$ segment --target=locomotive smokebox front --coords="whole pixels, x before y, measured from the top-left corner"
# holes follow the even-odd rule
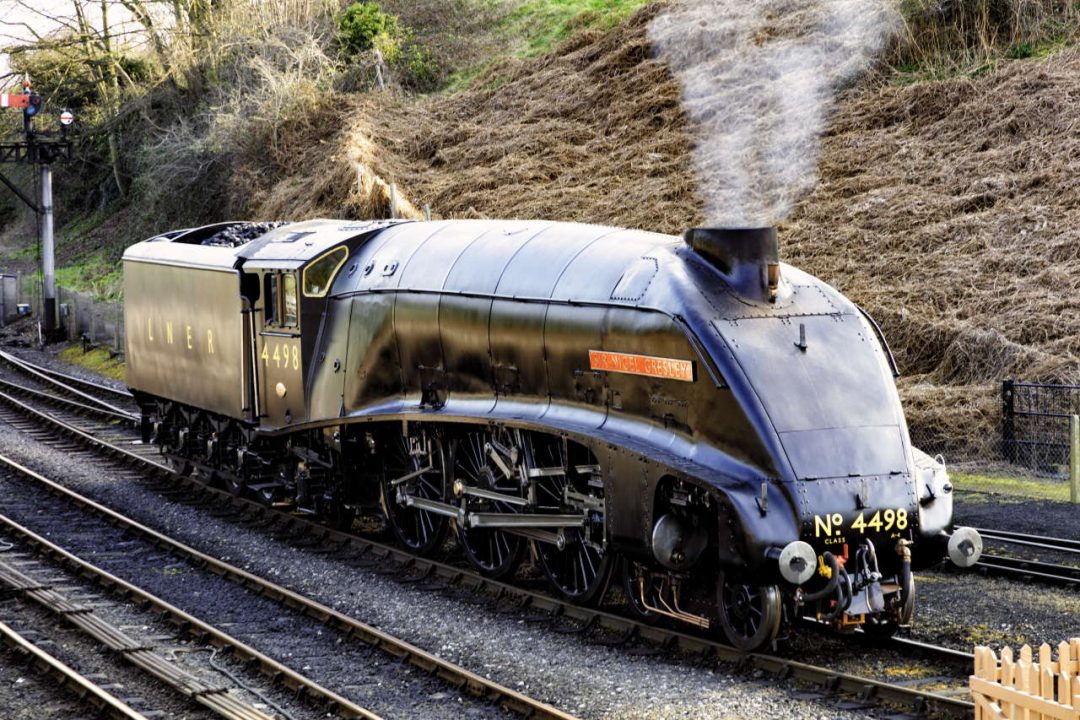
[[[775,302],[780,288],[780,269],[778,249],[778,235],[776,227],[750,227],[746,228],[689,228],[684,233],[684,240],[688,246],[722,273],[727,281],[738,294],[749,298]]]

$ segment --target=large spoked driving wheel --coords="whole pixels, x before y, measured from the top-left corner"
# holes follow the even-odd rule
[[[749,652],[757,651],[772,642],[779,630],[782,616],[781,593],[776,586],[757,586],[720,574],[718,581],[718,613],[721,628],[729,643],[735,648]]]
[[[535,546],[538,559],[544,572],[552,586],[561,596],[575,603],[587,605],[597,602],[602,598],[610,579],[612,562],[610,556],[603,554],[597,549],[577,539],[569,542],[561,549],[553,544],[536,541]]]
[[[536,557],[551,586],[558,595],[578,604],[589,605],[601,600],[610,580],[614,561],[601,549],[604,530],[604,517],[598,506],[586,512],[588,519],[583,527],[565,529],[559,543],[533,541]],[[561,439],[530,433],[522,433],[525,470],[534,476],[537,513],[580,513],[584,508],[567,504],[566,490],[570,489],[578,496],[590,495],[589,478],[591,471],[577,469],[596,467],[591,456],[572,459],[572,464],[567,462],[565,447]],[[580,449],[587,456],[588,450]],[[601,502],[598,495],[594,501]]]
[[[520,496],[522,492],[516,452],[520,452],[514,443],[512,434],[507,432],[484,432],[469,433],[456,442],[454,450],[454,481],[462,485],[514,497]],[[465,556],[481,573],[494,578],[506,577],[516,571],[520,563],[525,545],[522,537],[497,528],[487,527],[469,527],[467,520],[459,525],[459,539]],[[494,514],[499,513],[512,514],[521,510],[519,505],[492,499],[469,496],[467,502],[469,513]]]
[[[409,499],[444,500],[445,464],[442,443],[429,433],[423,432],[412,436],[398,436],[384,448],[385,456],[381,488],[384,513],[396,537],[406,548],[419,555],[431,555],[440,549],[446,537],[449,518],[411,505]]]

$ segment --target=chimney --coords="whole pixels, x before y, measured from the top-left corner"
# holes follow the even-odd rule
[[[684,240],[691,249],[721,272],[728,283],[737,294],[753,299],[775,302],[779,290],[780,274],[777,231],[775,227],[753,228],[689,228],[684,233]]]

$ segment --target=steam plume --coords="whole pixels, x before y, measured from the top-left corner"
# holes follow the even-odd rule
[[[654,48],[667,62],[681,85],[684,107],[696,130],[695,160],[709,224],[728,226],[755,226],[776,224],[788,215],[796,202],[815,182],[819,143],[837,86],[860,75],[895,29],[898,17],[892,0],[684,0],[655,18],[648,31]]]

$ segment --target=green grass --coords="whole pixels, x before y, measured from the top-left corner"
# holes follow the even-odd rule
[[[121,381],[125,381],[125,364],[112,354],[109,350],[102,348],[95,348],[85,353],[80,345],[73,344],[59,353],[59,357],[66,362],[81,366],[98,373]]]
[[[57,268],[56,273],[56,283],[63,287],[91,294],[99,299],[116,300],[120,298],[122,293],[122,270],[118,262],[111,262],[99,255],[93,255],[76,264]]]
[[[524,47],[517,54],[523,57],[530,57],[543,54],[550,51],[578,30],[588,28],[610,29],[628,17],[639,8],[647,4],[648,0],[525,0],[508,18],[504,26],[505,31],[524,40]]]
[[[509,58],[531,58],[551,51],[578,31],[590,28],[605,30],[616,26],[652,0],[525,0],[492,29],[493,34],[504,39],[505,51],[487,57],[483,61],[459,68],[451,74],[441,93],[447,95],[473,88],[488,90],[498,89],[510,79],[510,73],[503,72],[489,77],[489,71]],[[482,78],[485,85],[478,86]]]
[[[961,490],[995,493],[1001,495],[1015,497],[1019,499],[1035,499],[1059,502],[1070,502],[1070,489],[1067,481],[1034,479],[999,476],[978,475],[954,472],[950,474],[950,478],[955,487]]]

